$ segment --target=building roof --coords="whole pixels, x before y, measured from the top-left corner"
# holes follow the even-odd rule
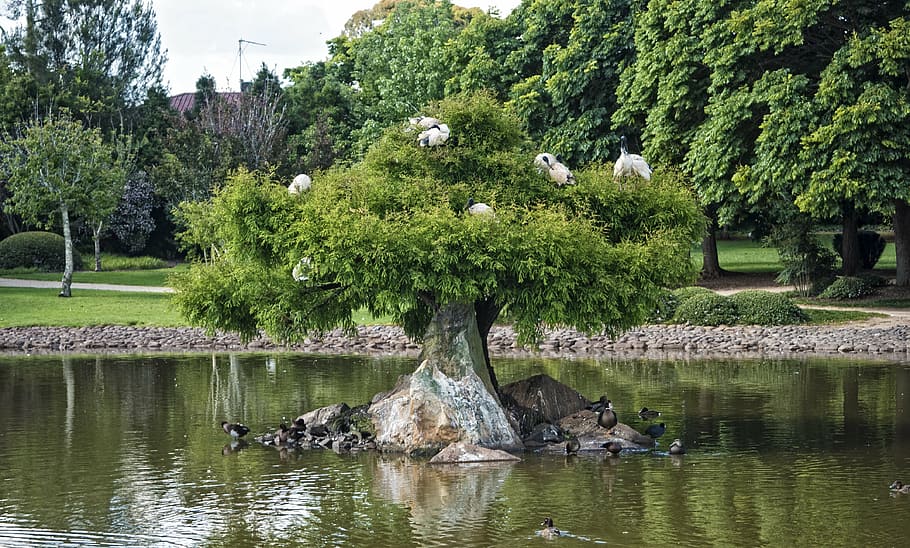
[[[183,93],[169,97],[170,107],[182,114],[185,114],[193,109],[195,105],[195,92]],[[240,104],[241,92],[219,92],[218,96],[235,105]]]

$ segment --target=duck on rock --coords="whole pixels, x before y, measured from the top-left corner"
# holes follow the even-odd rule
[[[681,455],[686,453],[686,449],[680,439],[674,439],[672,443],[670,444],[669,449],[669,454],[674,455]]]
[[[598,415],[597,421],[600,426],[609,430],[613,429],[618,423],[618,419],[613,407],[612,402],[605,397],[607,396],[602,396],[601,400],[603,407]]]

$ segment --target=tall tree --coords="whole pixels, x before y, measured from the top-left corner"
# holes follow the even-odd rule
[[[32,77],[52,104],[43,106],[42,113],[60,106],[68,107],[76,116],[94,127],[119,128],[128,113],[126,109],[143,101],[149,88],[159,85],[166,55],[162,50],[153,7],[142,0],[86,0],[75,2],[64,0],[13,0],[8,3],[9,15],[25,21],[10,33],[7,40],[14,64]]]
[[[620,191],[612,181],[612,169],[601,166],[577,172],[578,185],[558,188],[535,171],[529,145],[515,118],[485,94],[452,96],[426,112],[448,122],[454,140],[442,148],[420,147],[413,132],[404,131],[400,123],[389,127],[359,165],[327,172],[302,195],[292,195],[263,175],[240,172],[218,193],[209,208],[219,220],[216,242],[223,242],[224,252],[216,262],[194,266],[176,285],[178,306],[189,319],[210,329],[229,329],[250,337],[262,328],[278,339],[291,340],[338,326],[354,328],[351,312],[365,306],[375,315],[389,314],[413,336],[420,338],[436,316],[459,304],[472,307],[483,342],[501,311],[506,310],[525,340],[535,340],[545,326],[571,325],[586,331],[616,331],[644,321],[665,287],[688,281],[692,272],[687,256],[690,239],[702,229],[701,217],[692,198],[670,169],[649,184]],[[496,212],[491,216],[468,215],[464,207],[469,198],[487,202]]]
[[[121,195],[126,175],[125,163],[129,157],[117,151],[113,145],[104,144],[99,129],[89,129],[64,113],[41,121],[34,121],[25,127],[17,138],[9,136],[0,144],[0,167],[8,179],[11,196],[5,206],[31,222],[48,226],[55,211],[59,212],[65,241],[65,266],[60,296],[70,297],[73,269],[73,240],[71,232],[71,215],[80,215],[89,220],[107,219],[116,207]]]

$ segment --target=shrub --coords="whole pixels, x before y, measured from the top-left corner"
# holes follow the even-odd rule
[[[698,292],[679,303],[673,318],[674,323],[689,323],[695,325],[715,326],[720,325],[734,325],[737,321],[737,315],[736,308],[732,300],[728,297],[717,294],[709,290]]]
[[[699,295],[714,294],[714,292],[704,287],[698,286],[688,286],[673,290],[672,293],[679,305],[692,297]]]
[[[875,288],[871,282],[859,277],[839,277],[830,285],[825,290],[819,294],[819,298],[828,299],[854,299],[863,297],[872,294]]]
[[[60,235],[48,232],[32,231],[34,232],[23,232],[12,235],[0,242],[0,269],[27,268],[34,268],[46,272],[63,272],[65,265],[65,249],[64,238]],[[74,248],[73,253],[74,270],[82,269],[82,258]]]
[[[863,269],[872,269],[881,257],[886,246],[884,238],[879,233],[872,231],[863,230],[858,231],[859,247],[862,264]],[[842,248],[843,234],[834,235],[832,244],[835,251],[842,257]]]
[[[807,317],[797,305],[788,297],[783,294],[756,290],[747,290],[735,294],[730,297],[734,304],[738,315],[739,323],[751,325],[789,325],[806,322]]]
[[[651,313],[647,319],[647,323],[662,323],[671,319],[675,312],[679,302],[678,298],[672,290],[664,289],[659,297],[655,310]]]

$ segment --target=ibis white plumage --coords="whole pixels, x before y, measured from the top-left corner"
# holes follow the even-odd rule
[[[312,183],[311,179],[308,175],[304,174],[298,174],[293,180],[288,187],[288,193],[297,195],[310,189]]]
[[[559,157],[546,152],[536,155],[534,162],[540,173],[546,173],[549,179],[554,182],[559,186],[570,184],[575,184],[575,178],[571,171],[564,165]]]
[[[620,155],[614,166],[613,178],[616,180],[626,177],[632,177],[636,176],[640,177],[646,181],[650,181],[652,171],[650,167],[643,157],[637,154],[629,154],[627,149],[626,138],[623,134],[620,141]]]

